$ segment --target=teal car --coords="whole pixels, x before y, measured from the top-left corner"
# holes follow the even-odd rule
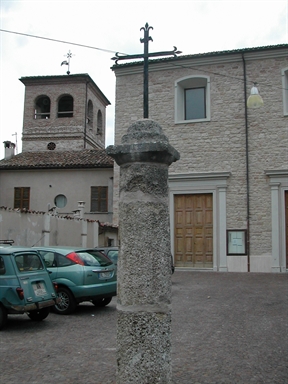
[[[0,248],[0,330],[5,326],[8,318],[8,314],[27,314],[31,320],[39,321],[43,320],[48,316],[51,307],[55,305],[57,301],[56,287],[52,283],[44,263],[36,250],[22,247],[6,246],[1,245]]]
[[[42,257],[49,272],[51,280],[56,282],[58,287],[57,293],[60,300],[54,307],[54,311],[59,314],[66,315],[75,311],[77,305],[82,302],[88,301],[92,302],[95,306],[104,306],[108,305],[116,294],[117,288],[117,283],[116,268],[112,261],[99,251],[92,249],[68,247],[62,247],[35,247]]]

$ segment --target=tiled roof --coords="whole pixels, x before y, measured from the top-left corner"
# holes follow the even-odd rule
[[[257,52],[280,49],[288,49],[288,44],[281,44],[277,45],[273,45],[260,47],[247,48],[230,50],[218,51],[203,53],[184,55],[177,55],[177,57],[167,57],[156,59],[149,59],[150,63],[166,62],[173,61],[179,61],[187,59],[191,59],[204,57],[218,56],[234,54],[240,53]],[[121,63],[115,64],[111,67],[113,70],[119,68],[132,66],[143,65],[143,60],[139,61],[133,61],[125,63]]]
[[[39,151],[23,152],[14,156],[8,160],[4,159],[0,161],[0,170],[25,169],[64,169],[87,168],[113,168],[113,159],[107,155],[104,149],[95,150],[85,149],[83,150],[59,151]]]
[[[57,75],[37,76],[32,76],[22,77],[19,79],[24,85],[31,84],[40,83],[44,81],[45,82],[49,82],[53,81],[65,83],[69,82],[78,81],[86,82],[91,83],[96,90],[97,90],[104,100],[107,105],[108,105],[112,104],[110,102],[99,88],[91,77],[86,73],[82,73],[84,74]]]

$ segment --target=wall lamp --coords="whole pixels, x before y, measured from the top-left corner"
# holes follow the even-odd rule
[[[255,109],[263,106],[264,103],[263,100],[258,91],[257,84],[258,83],[254,83],[253,87],[251,88],[251,92],[249,97],[248,98],[247,103],[247,107],[253,109]]]

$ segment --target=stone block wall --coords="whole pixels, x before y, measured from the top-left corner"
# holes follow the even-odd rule
[[[170,167],[169,174],[204,172],[230,172],[231,176],[227,181],[227,229],[247,229],[246,144],[245,104],[250,92],[253,82],[257,81],[264,103],[264,108],[248,110],[247,114],[248,134],[248,151],[250,196],[250,247],[251,255],[258,256],[271,254],[271,191],[269,179],[263,171],[271,169],[287,169],[288,159],[288,116],[283,116],[282,83],[281,70],[288,67],[288,56],[278,57],[270,52],[261,55],[255,54],[246,55],[247,95],[244,95],[244,80],[242,54],[229,55],[218,58],[208,58],[189,59],[169,64],[157,63],[149,65],[149,117],[161,125],[172,146],[180,152],[181,159]],[[209,76],[211,96],[211,120],[192,123],[175,123],[175,82],[182,77],[193,76]],[[119,143],[131,122],[141,119],[143,114],[142,105],[143,76],[141,67],[130,68],[116,69],[116,110],[115,143]],[[114,175],[114,222],[118,221],[118,211],[117,207],[119,199],[118,190],[119,169],[115,166]]]

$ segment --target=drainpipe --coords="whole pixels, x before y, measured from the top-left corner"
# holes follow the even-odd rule
[[[250,271],[250,194],[249,173],[249,157],[248,136],[248,119],[247,106],[246,99],[247,95],[246,80],[246,64],[243,52],[242,55],[243,66],[244,84],[244,96],[245,118],[245,138],[246,144],[245,142],[246,164],[246,188],[247,210],[247,214],[246,212],[247,218],[247,269],[249,273]]]
[[[88,89],[88,82],[86,82],[86,89],[85,106],[85,113],[84,130],[84,149],[86,149],[86,140],[87,124],[87,111],[88,105],[87,105]]]

